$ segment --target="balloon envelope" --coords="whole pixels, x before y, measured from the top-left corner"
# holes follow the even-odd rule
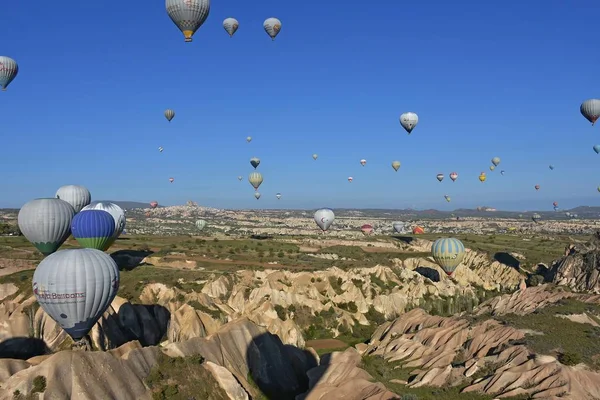
[[[166,0],[165,4],[167,13],[173,22],[180,30],[184,34],[185,42],[191,42],[194,34],[207,19],[210,11],[210,0]]]
[[[83,248],[90,248],[100,250],[106,250],[110,246],[112,238],[115,232],[115,221],[112,215],[103,210],[89,209],[76,214],[73,219],[71,225],[71,231],[74,237]]]
[[[600,116],[600,99],[588,99],[581,104],[580,109],[581,114],[589,121],[594,125]]]
[[[261,162],[259,158],[255,157],[254,157],[250,159],[250,163],[255,169],[259,166],[260,162]]]
[[[399,234],[406,233],[406,230],[405,223],[401,222],[393,222],[393,228],[396,233],[401,233]]]
[[[449,275],[451,275],[464,258],[465,250],[463,243],[459,240],[454,238],[442,238],[435,241],[432,246],[432,255],[437,264]]]
[[[164,115],[165,117],[169,122],[174,118],[175,114],[174,110],[170,109],[166,109],[168,110],[165,110]]]
[[[55,197],[59,199],[63,200],[69,203],[74,209],[76,213],[80,212],[84,207],[90,204],[91,200],[91,195],[88,189],[82,186],[78,185],[66,185],[59,188],[56,193]]]
[[[249,176],[248,180],[254,188],[256,190],[258,190],[259,186],[262,184],[263,180],[262,174],[258,172],[252,172]]]
[[[402,164],[398,161],[393,161],[391,165],[392,165],[392,168],[397,172],[401,165]]]
[[[15,60],[9,57],[5,56],[0,56],[0,87],[4,92],[8,86],[14,79],[17,75],[19,70],[18,65]]]
[[[401,114],[400,119],[400,123],[402,126],[407,132],[409,134],[411,133],[413,129],[417,126],[418,122],[419,119],[417,114],[412,112],[409,112]]]
[[[230,36],[231,38],[239,28],[239,23],[237,19],[233,18],[226,18],[223,22],[223,27]]]
[[[207,223],[205,220],[199,219],[201,220],[197,220],[195,224],[198,229],[199,230],[201,231],[206,227]]]
[[[18,216],[18,222],[19,228],[23,234],[42,254],[47,255],[53,253],[64,243],[71,233],[71,224],[75,211],[71,205],[65,201],[54,198],[43,198],[33,200],[25,204],[20,210]]]
[[[87,210],[102,210],[107,212],[113,217],[115,224],[114,232],[108,246],[103,250],[107,250],[116,240],[121,234],[125,228],[126,224],[126,218],[123,209],[117,205],[113,203],[109,202],[94,202],[89,205],[85,207],[82,211]]]
[[[275,40],[275,37],[279,34],[282,25],[280,20],[276,18],[272,17],[265,20],[263,24],[264,31],[273,39],[271,40]]]
[[[116,263],[110,256],[103,252],[95,249],[69,249],[57,252],[44,259],[35,270],[33,277],[33,292],[38,302],[44,311],[66,331],[75,341],[84,337],[107,309],[116,295],[119,287],[119,271]]]
[[[331,209],[325,208],[316,211],[314,215],[314,219],[316,223],[323,231],[327,231],[332,224],[335,218],[334,212]]]

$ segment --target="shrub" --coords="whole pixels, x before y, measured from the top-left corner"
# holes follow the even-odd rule
[[[34,378],[32,383],[33,383],[32,393],[42,393],[46,390],[46,386],[47,382],[45,377],[40,375],[39,375]]]
[[[559,358],[558,358],[561,363],[565,365],[572,366],[576,365],[582,362],[582,357],[577,353],[566,352],[561,354],[560,353]]]

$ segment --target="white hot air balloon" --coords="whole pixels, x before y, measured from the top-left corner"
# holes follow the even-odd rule
[[[323,208],[316,211],[314,215],[314,219],[316,223],[324,232],[327,231],[334,221],[335,217],[333,210],[327,208]]]
[[[233,18],[226,18],[223,22],[223,27],[229,35],[231,38],[239,28],[239,23],[237,19]]]
[[[59,188],[56,193],[55,197],[64,201],[68,202],[74,209],[76,213],[80,212],[84,207],[90,204],[91,200],[91,195],[88,189],[83,186],[77,185],[66,185]]]
[[[590,121],[593,126],[600,116],[600,99],[588,99],[581,104],[580,109],[581,114],[589,121]]]
[[[33,200],[25,204],[20,210],[18,216],[18,222],[19,228],[23,234],[42,254],[47,255],[53,253],[64,243],[71,233],[71,222],[76,212],[71,205],[65,201],[54,198],[43,198]]]
[[[275,40],[275,37],[279,34],[282,25],[280,20],[276,18],[269,18],[264,21],[263,26],[263,27],[266,32],[272,39],[273,40]]]
[[[255,191],[254,196],[257,200],[260,199],[261,195],[259,192],[256,192]]]
[[[360,163],[363,167],[366,165],[367,161],[366,159],[362,159],[361,158]]]
[[[207,19],[210,11],[210,0],[166,0],[165,3],[167,13],[175,25],[180,29],[184,36],[186,42],[191,42],[194,34]]]
[[[2,91],[6,91],[8,86],[15,78],[18,74],[19,68],[17,62],[13,59],[9,57],[5,56],[0,56],[0,87]]]
[[[276,197],[278,200],[282,197],[281,193],[277,193],[276,196]]]
[[[197,220],[195,224],[198,229],[199,230],[201,231],[206,227],[207,223],[205,220],[200,219],[198,220]]]
[[[252,172],[249,176],[248,180],[255,190],[258,190],[259,186],[261,185],[263,181],[263,177],[261,173],[257,172]]]
[[[125,213],[122,208],[115,204],[110,202],[93,202],[87,206],[82,209],[82,211],[89,210],[102,210],[108,212],[113,218],[115,222],[115,231],[110,242],[109,242],[108,248],[114,243],[121,234],[125,228],[126,224],[126,220]]]
[[[415,127],[417,126],[418,122],[419,119],[417,114],[412,112],[409,112],[401,114],[400,119],[400,123],[405,130],[410,134]]]
[[[396,233],[402,234],[406,233],[406,227],[404,222],[396,221],[397,222],[393,222],[393,228]]]
[[[37,267],[33,276],[33,292],[42,309],[55,321],[76,341],[85,337],[113,301],[119,288],[119,271],[116,263],[109,255],[93,248],[61,250],[45,258]]]

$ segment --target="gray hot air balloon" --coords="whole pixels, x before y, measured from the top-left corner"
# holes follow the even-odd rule
[[[56,193],[55,197],[59,199],[63,200],[69,203],[74,209],[76,213],[80,212],[84,207],[90,204],[91,200],[91,195],[88,189],[83,186],[77,185],[66,185],[59,188]]]
[[[159,152],[163,152],[164,148],[162,147],[160,147],[158,148]]]
[[[397,222],[393,222],[393,228],[396,233],[402,234],[406,233],[406,227],[404,222],[395,221]]]
[[[277,193],[276,196],[277,199],[279,199],[283,196],[279,193]]]
[[[108,212],[113,218],[115,222],[115,230],[110,242],[104,250],[107,250],[117,239],[121,234],[125,228],[126,224],[126,220],[125,213],[122,208],[115,204],[110,202],[93,202],[87,206],[82,209],[82,211],[89,210],[102,210]]]
[[[210,0],[166,0],[165,4],[168,15],[185,36],[185,42],[191,42],[194,34],[206,20],[209,14],[210,8]]]
[[[397,172],[401,165],[402,164],[398,161],[393,161],[391,165],[392,165],[392,168]]]
[[[541,217],[538,213],[534,213],[531,218],[532,218],[532,219],[535,223],[539,223],[538,222],[541,218]]]
[[[19,228],[23,234],[42,254],[48,255],[55,252],[66,240],[70,234],[71,224],[75,211],[71,205],[65,201],[54,198],[42,198],[33,200],[25,204],[20,210],[18,216],[18,222]]]
[[[324,208],[316,211],[314,215],[314,219],[316,223],[324,232],[327,231],[332,224],[335,218],[334,211],[328,208]]]
[[[312,158],[315,160],[317,160],[318,156],[318,153],[317,155],[316,153],[312,155]]]
[[[170,109],[166,109],[168,110],[165,110],[164,115],[165,117],[169,122],[174,118],[175,114],[174,110]]]
[[[275,40],[275,37],[279,34],[282,25],[280,20],[272,17],[265,20],[263,24],[263,27],[266,32],[272,39],[273,40]]]
[[[242,176],[238,176],[238,180],[240,181],[244,178]]]
[[[583,116],[594,125],[600,116],[600,99],[588,99],[583,102],[580,107],[580,111]]]
[[[254,196],[257,200],[260,199],[261,195],[259,192],[256,192],[255,191]]]
[[[418,122],[418,115],[412,112],[408,112],[406,113],[401,114],[400,119],[400,123],[405,130],[410,134],[415,127],[417,126]]]
[[[17,75],[19,70],[18,65],[15,60],[9,57],[5,56],[0,56],[0,86],[2,89],[2,91],[6,91],[9,84],[14,80]]]
[[[250,136],[249,135],[246,139],[246,140],[248,143],[252,141],[252,137]]]
[[[198,229],[199,230],[201,231],[206,227],[207,223],[205,220],[200,219],[198,220],[197,220],[195,224]]]
[[[226,18],[223,22],[223,27],[230,36],[231,38],[239,28],[239,23],[237,19],[233,18]]]
[[[259,165],[261,161],[260,160],[260,159],[256,157],[252,157],[250,160],[250,164],[256,169]]]
[[[55,321],[76,341],[85,337],[112,302],[116,295],[119,287],[119,271],[116,263],[109,255],[93,248],[61,250],[45,258],[37,267],[33,276],[33,292],[42,309]]]
[[[256,190],[258,190],[259,186],[261,185],[263,181],[263,177],[261,173],[257,172],[253,172],[249,174],[249,178],[248,179],[251,184],[254,188]]]
[[[499,165],[501,161],[499,157],[494,157],[491,161],[494,166],[498,166]]]

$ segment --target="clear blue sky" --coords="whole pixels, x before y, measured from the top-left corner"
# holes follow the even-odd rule
[[[597,1],[534,0],[505,2],[467,1],[384,1],[362,2],[310,0],[213,1],[209,18],[188,44],[166,14],[163,0],[94,1],[64,0],[58,3],[13,1],[0,15],[1,54],[16,58],[20,68],[18,77],[0,97],[2,141],[0,207],[19,207],[31,198],[52,196],[62,184],[84,184],[96,199],[152,201],[171,206],[192,199],[202,205],[230,208],[407,207],[449,209],[487,205],[500,208],[551,210],[553,200],[565,208],[581,205],[600,205],[599,156],[591,148],[600,141],[600,126],[593,127],[578,113],[581,101],[600,96],[598,77],[600,57],[597,47],[600,7]],[[262,198],[256,202],[248,178],[251,156],[261,157]],[[404,111],[418,112],[420,123],[409,137],[397,120]],[[273,43],[264,31],[262,21],[273,16],[282,20],[282,31]],[[231,40],[221,26],[224,18],[233,16],[241,22],[238,32]],[[501,166],[493,173],[487,170],[494,155],[502,158]],[[170,125],[162,114],[167,107],[177,111]],[[477,178],[480,171],[487,171],[488,181],[482,185]],[[403,164],[396,174],[389,164],[397,159]],[[460,174],[455,184],[446,177],[453,170]],[[447,175],[442,183],[434,178],[439,171]],[[358,163],[361,158],[369,160],[365,168]]]

